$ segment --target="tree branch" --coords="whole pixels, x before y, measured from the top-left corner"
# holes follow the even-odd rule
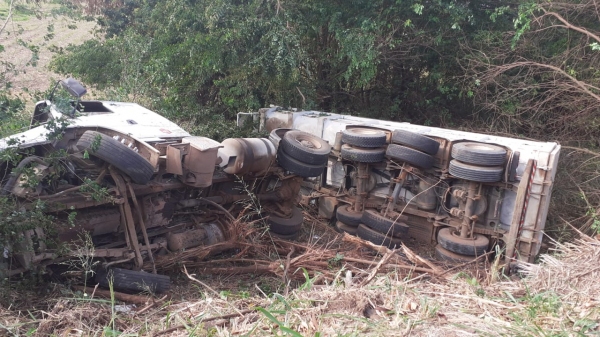
[[[593,33],[582,27],[577,26],[573,25],[570,23],[559,14],[554,12],[550,12],[542,8],[545,14],[538,18],[537,20],[542,20],[544,17],[551,16],[555,17],[565,25],[565,28],[573,30],[582,33],[595,40],[600,43],[600,37],[597,35]]]
[[[13,1],[15,0],[11,0],[9,4],[8,14],[5,21],[3,25],[0,29],[0,34],[3,32],[7,24],[11,19],[13,12]]]

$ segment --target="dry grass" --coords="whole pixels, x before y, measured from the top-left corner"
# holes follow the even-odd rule
[[[370,254],[373,264],[368,266],[340,260],[340,264],[323,271],[323,275],[334,275],[331,279],[313,271],[297,282],[291,277],[284,281],[281,274],[285,268],[287,258],[284,254],[277,258],[275,243],[271,244],[271,264],[280,266],[280,271],[267,276],[220,274],[208,275],[197,269],[189,278],[181,277],[169,300],[160,301],[149,297],[146,308],[119,305],[108,300],[82,299],[81,294],[67,293],[45,300],[46,309],[41,310],[19,311],[14,308],[0,309],[0,325],[8,335],[21,335],[33,330],[39,336],[108,336],[114,330],[129,336],[226,336],[241,335],[264,336],[278,335],[327,336],[467,336],[475,335],[504,336],[508,335],[539,336],[555,335],[560,336],[600,334],[599,276],[600,242],[594,239],[582,239],[571,244],[559,245],[553,255],[542,255],[540,264],[522,266],[524,277],[509,279],[490,269],[486,270],[466,269],[436,276],[403,269],[384,268],[367,285],[362,285],[382,257]],[[333,247],[343,239],[329,230],[305,228],[303,238],[327,237],[330,243],[321,243]],[[297,268],[289,272],[303,274],[303,269]]]

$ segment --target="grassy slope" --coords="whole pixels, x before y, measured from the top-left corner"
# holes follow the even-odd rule
[[[583,336],[600,334],[600,285],[597,281],[600,274],[597,262],[600,258],[600,244],[598,240],[588,239],[558,247],[558,256],[542,256],[542,264],[524,266],[525,278],[506,278],[495,272],[467,269],[437,276],[394,270],[379,275],[366,285],[361,284],[380,258],[372,255],[373,265],[362,272],[347,273],[353,268],[345,262],[329,268],[338,276],[326,284],[313,277],[288,287],[280,278],[248,275],[204,275],[200,269],[189,279],[181,273],[174,274],[177,286],[168,299],[157,300],[162,296],[147,297],[147,304],[135,306],[108,299],[100,299],[97,295],[72,292],[64,286],[49,284],[42,302],[30,291],[10,292],[22,307],[26,296],[31,296],[29,307],[0,309],[0,334],[21,335],[33,330],[40,336],[113,336],[116,331],[128,336],[225,336],[240,335],[263,336],[281,335],[302,336]],[[306,226],[302,238],[309,241],[321,235],[320,229]],[[286,264],[286,256],[273,261],[274,266]],[[304,272],[300,270],[289,270],[291,274]],[[40,288],[36,294],[45,292]]]

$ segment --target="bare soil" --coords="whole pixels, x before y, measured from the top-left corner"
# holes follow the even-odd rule
[[[16,70],[9,75],[8,79],[12,84],[12,94],[28,96],[26,92],[44,91],[48,89],[53,82],[65,76],[47,69],[49,64],[56,50],[66,47],[71,44],[78,45],[89,39],[93,38],[97,26],[95,21],[78,21],[65,16],[52,16],[52,10],[58,6],[45,4],[40,9],[40,17],[29,15],[25,21],[22,16],[14,15],[12,20],[7,23],[5,31],[0,34],[0,45],[4,45],[4,51],[0,54],[3,62],[14,64]],[[33,52],[22,43],[39,47],[39,58],[36,64],[32,63]],[[53,37],[49,38],[48,26],[53,25]],[[5,23],[5,19],[0,19],[0,26]]]

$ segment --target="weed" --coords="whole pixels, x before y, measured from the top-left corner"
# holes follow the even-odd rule
[[[526,299],[528,305],[527,310],[528,316],[531,318],[535,318],[541,315],[547,314],[556,315],[561,307],[562,305],[560,298],[556,294],[552,292],[543,292],[534,295]]]
[[[425,297],[421,297],[420,302],[421,313],[422,317],[429,318],[434,318],[439,310],[441,306],[437,303],[431,303],[428,297],[424,296]]]
[[[114,200],[110,194],[107,188],[103,187],[94,181],[88,178],[85,178],[81,186],[80,191],[85,193],[89,193],[90,197],[95,201],[100,202],[113,202]]]
[[[288,335],[296,337],[302,337],[302,335],[298,332],[287,327],[281,322],[273,316],[273,314],[267,310],[259,307],[257,310],[258,311],[264,315],[267,319],[278,326],[279,330]]]
[[[343,261],[344,257],[344,255],[340,253],[336,253],[336,255],[332,258],[328,260],[328,267],[331,269],[337,268],[341,266],[341,262]]]
[[[316,279],[319,274],[318,272],[316,276],[311,279],[306,269],[302,268],[303,274],[305,278],[305,282],[297,289],[302,290],[310,290]]]
[[[74,255],[74,259],[70,259],[62,263],[70,267],[68,268],[75,273],[80,273],[82,276],[84,281],[84,285],[87,285],[87,280],[94,275],[94,270],[98,262],[94,260],[95,250],[91,235],[87,232],[82,232],[79,236],[81,244],[76,247],[76,249],[72,250],[70,255]],[[88,294],[85,293],[82,295],[87,298]]]

